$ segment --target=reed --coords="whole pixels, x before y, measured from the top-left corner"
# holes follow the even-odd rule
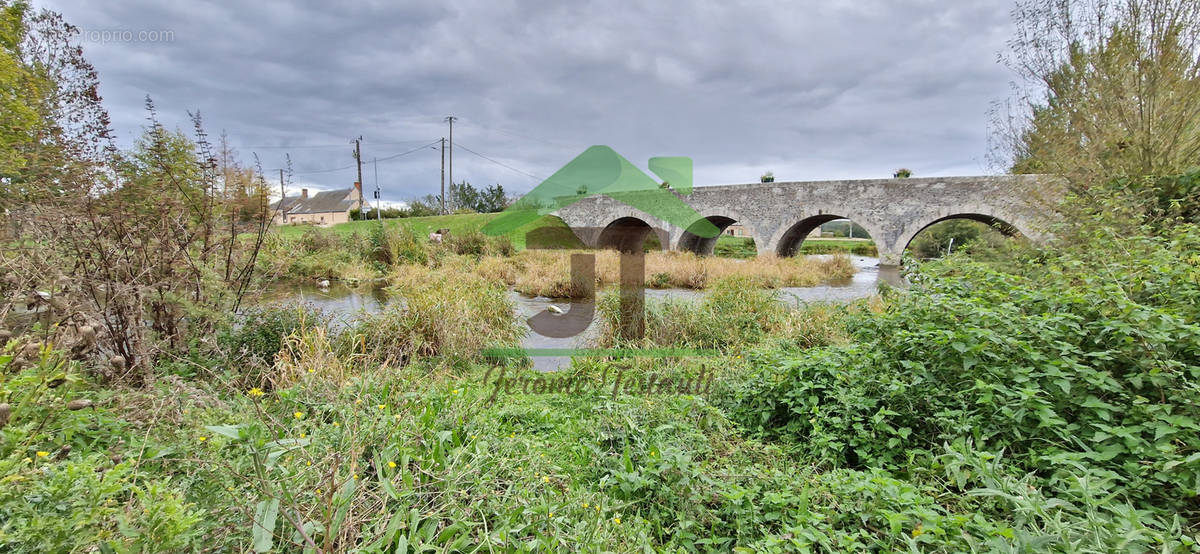
[[[749,260],[699,256],[685,252],[651,252],[646,255],[646,286],[652,288],[706,289],[714,281],[731,278],[743,278],[753,287],[771,288],[813,286],[830,280],[849,278],[856,271],[846,255],[836,255],[821,258],[762,256]],[[570,255],[577,251],[555,250],[527,250],[510,257],[484,256],[475,267],[475,272],[486,279],[500,281],[527,295],[554,297],[571,297],[579,293],[572,288],[570,273]],[[619,254],[613,250],[595,252],[597,282],[601,286],[619,283]]]

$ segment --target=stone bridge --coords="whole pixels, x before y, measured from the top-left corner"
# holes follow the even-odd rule
[[[758,252],[785,256],[794,254],[811,231],[829,221],[846,218],[866,229],[877,246],[881,265],[899,265],[903,251],[918,232],[932,224],[948,219],[965,218],[996,226],[1007,234],[1021,234],[1033,240],[1044,239],[1045,187],[1051,180],[1044,175],[949,177],[801,182],[783,182],[695,187],[690,195],[679,196],[699,214],[722,230],[737,222],[754,241]],[[622,247],[633,230],[639,245],[648,232],[655,232],[661,244],[672,250],[688,250],[703,254],[711,254],[717,239],[700,237],[636,209],[611,197],[597,194],[555,211],[584,243],[592,248]]]

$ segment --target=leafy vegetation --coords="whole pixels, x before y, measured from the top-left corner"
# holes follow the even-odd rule
[[[981,222],[964,219],[950,219],[933,224],[917,233],[908,246],[908,252],[918,258],[927,259],[945,256],[956,248],[971,247],[972,243],[979,242],[984,243],[975,247],[992,248],[1001,248],[1009,238],[995,228]]]
[[[769,289],[849,275],[847,258],[729,260],[666,252],[648,257],[648,284],[709,289],[699,302],[650,302],[641,340],[619,338],[617,295],[599,299],[600,346],[711,349],[707,356],[576,358],[569,370],[548,375],[531,371],[526,360],[489,360],[484,349],[517,345],[521,334],[508,289],[569,296],[568,251],[525,250],[524,236],[486,238],[477,231],[492,215],[476,214],[346,224],[333,229],[289,227],[267,234],[263,179],[198,130],[194,139],[152,124],[128,153],[111,149],[95,75],[70,42],[73,30],[55,14],[0,0],[0,201],[6,207],[0,268],[0,552],[149,552],[698,551],[1167,552],[1200,550],[1200,206],[1196,170],[1183,168],[1197,128],[1183,115],[1194,100],[1194,60],[1180,56],[1200,13],[1193,3],[1129,1],[1091,19],[1102,26],[1068,44],[1069,58],[1044,57],[1049,96],[1022,132],[1018,171],[1061,162],[1068,186],[1047,245],[966,239],[970,229],[948,226],[931,238],[964,237],[965,249],[908,268],[911,286],[845,305],[786,306]],[[243,292],[266,279],[383,279],[398,299],[378,313],[342,327],[305,308],[244,309]],[[1072,0],[1054,0],[1018,12],[1054,16],[1017,23],[1071,21]],[[1114,124],[1112,102],[1124,107],[1165,103],[1128,129]],[[616,253],[600,252],[596,276],[616,282]],[[531,225],[567,246],[561,220],[546,218]],[[1016,40],[1036,54],[1062,26]],[[435,247],[426,238],[434,228],[451,228],[450,238]],[[692,390],[664,390],[662,382],[695,384]]]

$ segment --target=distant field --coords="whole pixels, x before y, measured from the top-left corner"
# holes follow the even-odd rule
[[[500,215],[498,212],[487,214],[464,214],[387,219],[383,220],[384,225],[405,227],[422,236],[426,236],[434,230],[443,228],[449,229],[451,234],[461,234],[479,230],[486,224]],[[557,234],[568,238],[553,246],[564,247],[576,247],[581,246],[570,241],[574,237],[564,222],[556,216],[547,215],[540,219],[518,229],[510,234],[514,245],[521,250],[525,247],[525,234],[535,229],[544,228],[558,228],[562,230]],[[373,227],[380,224],[374,220],[362,220],[335,225],[327,228],[339,234],[346,235],[354,233],[368,234]],[[274,228],[281,236],[290,237],[300,236],[311,227],[306,225],[287,225]]]
[[[801,254],[820,254],[838,252],[847,252],[862,255],[876,255],[873,241],[866,239],[824,238],[815,238],[805,240],[801,248]],[[739,237],[724,235],[719,237],[713,253],[718,256],[742,258],[754,257],[757,253],[753,238]]]
[[[465,214],[387,219],[382,222],[386,225],[406,227],[421,236],[426,236],[435,229],[446,228],[453,234],[460,234],[479,230],[490,221],[498,217],[498,213],[484,214]],[[532,230],[542,228],[559,229],[557,236],[566,237],[551,245],[560,248],[582,248],[562,219],[548,215],[515,231],[510,235],[514,245],[519,249],[525,248],[525,235]],[[805,240],[802,249],[802,253],[824,253],[836,251],[851,251],[856,248],[873,247],[873,241],[861,239],[824,238]],[[756,253],[752,238],[723,235],[718,240],[714,253],[719,256],[744,258],[753,257]],[[342,235],[357,233],[367,234],[379,223],[374,220],[363,220],[336,225],[326,228]],[[301,236],[311,226],[305,225],[287,225],[274,228],[276,232],[285,237]]]

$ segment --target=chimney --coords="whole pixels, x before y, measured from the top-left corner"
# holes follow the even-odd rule
[[[355,193],[354,200],[360,202],[363,200],[363,196],[361,182],[356,181],[354,184]]]
[[[308,189],[304,187],[301,191],[301,198],[304,199],[308,199]]]

